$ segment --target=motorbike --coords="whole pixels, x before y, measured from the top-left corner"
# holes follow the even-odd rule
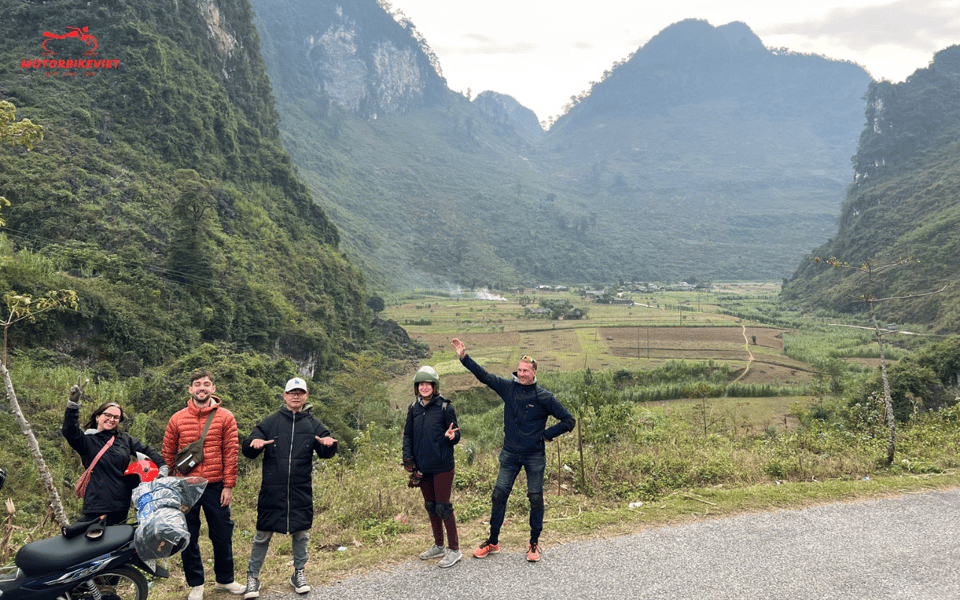
[[[60,35],[45,31],[42,35],[46,38],[41,44],[43,49],[46,54],[57,54],[47,48],[46,43],[54,39],[59,40],[69,38],[79,38],[88,46],[93,48],[84,54],[95,54],[98,43],[96,37],[88,33],[89,27],[85,26],[81,28],[67,26],[68,33]]]
[[[0,600],[147,600],[149,586],[146,574],[164,578],[169,577],[169,572],[158,564],[155,559],[143,559],[138,555],[135,545],[135,526],[128,524],[105,526],[101,522],[76,523],[63,529],[61,535],[28,543],[18,550],[13,566],[0,567]],[[0,476],[0,489],[6,476],[4,471]]]
[[[134,548],[134,526],[121,524],[104,527],[101,535],[94,540],[85,535],[67,538],[63,535],[28,543],[17,552],[14,567],[4,567],[0,575],[0,597],[4,600],[146,600],[148,593],[148,583],[144,572],[160,577],[168,577],[170,573],[152,561],[152,565],[139,559]]]

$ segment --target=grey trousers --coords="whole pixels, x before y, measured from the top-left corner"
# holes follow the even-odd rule
[[[257,530],[253,542],[251,554],[248,564],[248,575],[258,579],[274,532]],[[310,535],[308,530],[291,533],[292,539],[293,560],[295,569],[303,569],[308,559],[307,547]]]

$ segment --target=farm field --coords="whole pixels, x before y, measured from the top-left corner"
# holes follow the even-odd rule
[[[412,338],[427,344],[433,354],[423,363],[435,366],[442,377],[445,395],[476,386],[477,382],[458,362],[449,341],[455,336],[463,340],[469,353],[490,371],[507,377],[523,354],[537,358],[540,373],[575,371],[589,368],[595,371],[635,371],[656,369],[669,361],[710,362],[728,365],[735,379],[743,384],[800,385],[814,382],[816,370],[808,364],[788,357],[784,352],[784,338],[792,331],[751,322],[718,312],[717,295],[703,292],[645,294],[633,304],[599,304],[572,294],[506,294],[499,299],[419,297],[389,304],[382,316],[398,321]],[[785,422],[791,405],[809,398],[719,398],[718,409],[728,412],[733,420],[753,419],[764,425]],[[552,320],[530,317],[528,309],[538,307],[538,300],[561,298],[586,311],[586,318],[578,320]],[[409,396],[408,374],[396,379],[390,386],[402,399]],[[741,293],[745,297],[758,293],[758,285],[744,287],[742,292],[725,290],[726,295]],[[692,400],[678,400],[665,403],[678,409],[691,404]],[[521,305],[520,298],[527,298],[526,306]]]

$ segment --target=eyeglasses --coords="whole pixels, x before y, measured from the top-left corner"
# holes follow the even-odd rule
[[[100,415],[107,419],[119,421],[122,415],[117,414],[105,413],[105,412]]]
[[[307,392],[306,392],[302,390],[295,390],[297,389],[286,392],[286,394],[292,396],[297,397],[306,395]]]
[[[525,355],[519,359],[519,362],[527,362],[531,364],[533,370],[537,370],[537,364],[536,360],[529,356]]]

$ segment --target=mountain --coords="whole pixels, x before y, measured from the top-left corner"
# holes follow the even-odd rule
[[[13,204],[4,210],[2,289],[38,295],[49,289],[77,289],[79,311],[46,314],[36,325],[12,328],[12,346],[44,346],[88,364],[159,365],[206,341],[230,344],[235,348],[291,356],[308,375],[335,366],[344,351],[361,347],[371,339],[364,279],[339,250],[339,232],[296,175],[294,165],[281,144],[274,105],[249,4],[243,0],[231,3],[111,0],[107,3],[65,0],[38,3],[0,0],[0,98],[16,105],[19,116],[45,126],[45,137],[33,150],[0,150],[0,192]]]
[[[807,250],[829,238],[850,174],[847,165],[863,121],[863,94],[871,80],[863,69],[850,63],[766,48],[745,23],[716,27],[696,19],[671,25],[598,82],[546,132],[539,129],[535,115],[507,95],[483,91],[472,101],[448,90],[429,45],[402,14],[391,16],[374,0],[252,0],[280,118],[281,137],[305,182],[342,234],[344,250],[376,289],[464,284],[501,286],[554,281],[585,283],[636,280],[779,278],[787,276]]]
[[[488,119],[501,124],[507,132],[514,131],[530,143],[534,143],[542,139],[544,131],[534,112],[520,104],[517,100],[510,96],[491,91],[483,91],[472,101]]]
[[[834,225],[836,210],[850,176],[848,162],[864,117],[862,96],[870,80],[863,69],[850,63],[766,48],[743,22],[714,27],[701,20],[686,20],[666,28],[603,79],[551,128],[543,149],[569,191],[589,202],[616,254],[643,279],[690,274],[700,279],[769,278],[786,272],[805,251],[804,240],[826,238]]]
[[[854,157],[855,177],[840,211],[839,224],[832,239],[807,254],[812,257],[834,258],[852,265],[853,269],[836,269],[812,260],[804,260],[784,287],[782,298],[810,310],[820,309],[862,311],[865,305],[858,299],[869,292],[876,298],[891,298],[877,305],[883,322],[927,324],[937,332],[956,332],[960,314],[960,286],[955,275],[960,269],[960,67],[960,45],[938,51],[929,67],[917,70],[901,84],[884,81],[872,83],[867,94],[867,122],[860,135],[858,151]],[[895,268],[884,268],[873,280],[871,293],[860,266],[868,263],[880,268],[901,263]]]

